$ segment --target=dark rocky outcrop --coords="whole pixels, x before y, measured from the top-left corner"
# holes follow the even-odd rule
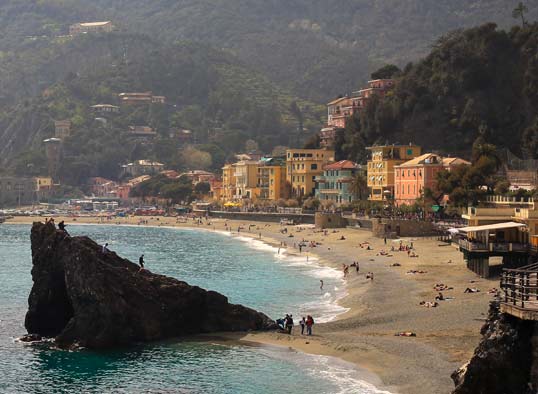
[[[31,234],[33,267],[32,276],[34,284],[29,297],[29,309],[24,323],[28,333],[55,338],[56,343],[61,346],[79,345],[90,348],[102,348],[125,345],[140,341],[150,341],[193,334],[223,331],[240,331],[269,329],[274,327],[274,322],[265,315],[240,305],[230,304],[225,296],[213,291],[208,291],[175,279],[152,273],[146,270],[140,271],[138,265],[120,257],[113,252],[102,254],[100,246],[87,237],[68,237],[52,224],[34,223]]]
[[[500,313],[498,302],[491,302],[488,318],[481,330],[482,338],[471,359],[468,363],[452,374],[456,387],[452,394],[527,394],[536,393],[536,389],[531,389],[531,383],[535,381],[533,370],[533,362],[536,357],[534,353],[536,348],[535,339],[536,334],[535,322],[522,320],[506,314]]]

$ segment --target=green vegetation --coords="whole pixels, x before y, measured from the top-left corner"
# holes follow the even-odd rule
[[[374,99],[369,101],[364,111],[348,122],[342,146],[344,156],[360,162],[365,159],[364,147],[376,143],[416,143],[429,150],[469,157],[472,145],[482,129],[488,136],[488,142],[499,147],[507,148],[515,154],[530,159],[538,159],[538,24],[516,27],[507,32],[499,29],[493,24],[487,24],[476,28],[449,33],[438,40],[431,52],[424,60],[406,66],[397,80],[396,88],[384,100]]]
[[[185,39],[225,49],[281,85],[289,86],[297,95],[322,102],[329,98],[358,88],[374,69],[385,63],[391,63],[401,66],[425,55],[436,38],[455,28],[469,27],[492,21],[507,29],[512,22],[511,13],[517,5],[517,0],[452,0],[448,1],[428,0],[313,0],[248,0],[184,0],[180,1],[158,0],[25,0],[3,0],[0,12],[0,47],[5,53],[15,49],[40,47],[51,37],[67,33],[69,24],[80,21],[111,20],[125,32],[151,34],[161,41],[173,42]],[[522,1],[521,15],[527,20],[535,20],[538,16],[538,8],[530,7],[531,0]]]
[[[158,175],[146,181],[139,184],[132,189],[130,193],[130,197],[141,197],[143,200],[150,197],[158,197],[166,199],[170,199],[173,204],[185,202],[190,202],[193,198],[193,185],[189,178],[184,176],[179,178],[178,180],[168,178],[163,175]]]
[[[237,60],[232,56],[210,48],[189,43],[161,44],[147,37],[122,33],[78,37],[69,42],[49,48],[50,52],[37,57],[36,63],[40,69],[50,71],[60,64],[68,64],[63,77],[59,77],[37,97],[21,99],[17,91],[5,91],[5,101],[22,103],[14,106],[6,105],[4,112],[0,112],[0,123],[6,126],[0,138],[9,142],[0,148],[3,163],[11,161],[13,171],[23,175],[31,175],[39,169],[37,157],[44,158],[42,140],[54,135],[54,120],[69,119],[72,123],[72,136],[64,141],[64,155],[60,172],[62,182],[77,185],[83,184],[88,177],[95,176],[117,179],[123,163],[140,159],[158,160],[175,169],[218,169],[233,153],[242,151],[247,140],[255,140],[261,149],[270,152],[275,146],[300,144],[302,139],[315,133],[322,123],[323,107],[294,97],[259,74],[237,64]],[[122,105],[120,114],[95,114],[89,107],[95,104],[110,104],[119,105],[118,92],[150,92],[167,97],[167,104]],[[147,126],[157,131],[157,137],[150,142],[131,137],[128,132],[129,126]],[[183,129],[191,129],[193,146],[184,145],[172,131]],[[16,64],[24,64],[37,54],[22,51]],[[298,134],[298,123],[307,128]],[[6,84],[13,82],[7,77]]]

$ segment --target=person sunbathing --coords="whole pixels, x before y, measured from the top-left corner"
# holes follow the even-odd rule
[[[477,293],[481,291],[477,288],[466,288],[464,292],[465,293]]]
[[[431,302],[421,301],[419,304],[419,305],[430,308],[431,307],[437,307],[439,304],[436,302]]]
[[[412,332],[399,332],[395,334],[395,336],[404,337],[416,337],[416,333]]]

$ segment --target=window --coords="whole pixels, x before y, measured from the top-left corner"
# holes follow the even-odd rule
[[[311,164],[311,170],[317,170],[318,168],[317,164]]]

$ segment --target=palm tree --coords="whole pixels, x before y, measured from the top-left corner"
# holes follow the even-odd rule
[[[517,19],[521,18],[523,28],[527,23],[524,16],[528,11],[527,7],[523,2],[519,2],[518,6],[513,10],[512,14],[513,18]]]
[[[366,177],[363,173],[359,172],[358,172],[352,181],[351,186],[351,191],[355,197],[359,200],[363,200],[368,194],[367,178]]]

